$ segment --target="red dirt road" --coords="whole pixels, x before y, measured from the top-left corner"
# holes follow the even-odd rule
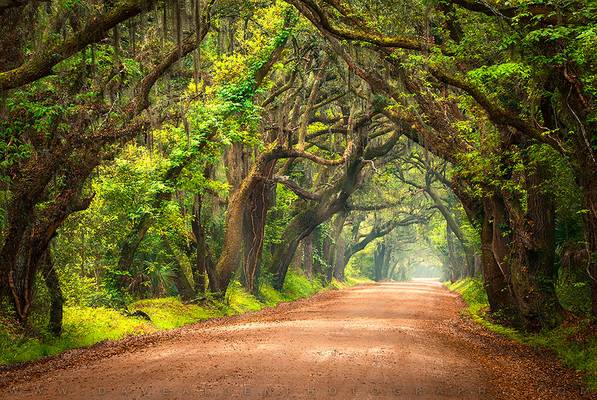
[[[20,399],[306,399],[533,399],[568,400],[593,398],[582,389],[575,374],[558,366],[552,356],[540,354],[487,332],[460,315],[463,305],[459,298],[436,282],[384,283],[324,293],[309,299],[253,314],[202,323],[174,331],[103,344],[90,349],[72,351],[58,357],[0,373],[0,399]]]

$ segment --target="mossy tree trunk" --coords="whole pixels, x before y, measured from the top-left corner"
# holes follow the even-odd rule
[[[313,239],[314,233],[309,235],[302,241],[303,245],[303,269],[306,275],[309,279],[313,279],[314,267],[314,260]]]
[[[385,242],[381,241],[383,242],[378,243],[375,249],[373,254],[374,264],[374,279],[377,283],[384,279],[384,265],[386,257],[387,246],[386,246]]]
[[[36,274],[45,262],[49,244],[64,221],[70,214],[88,207],[93,197],[82,198],[82,191],[86,178],[99,161],[93,157],[88,157],[85,165],[75,169],[69,164],[63,165],[57,159],[46,165],[37,165],[34,169],[42,175],[32,173],[26,176],[27,183],[20,186],[20,190],[15,190],[7,208],[8,220],[3,246],[0,250],[0,274],[3,296],[8,296],[14,308],[15,314],[22,325],[26,326],[33,299],[33,287]],[[41,189],[48,183],[41,178],[60,170],[64,179],[62,188],[49,200]],[[36,208],[37,204],[44,200],[48,201],[45,208]]]
[[[270,203],[267,199],[269,189],[267,180],[273,172],[277,159],[273,156],[273,150],[265,150],[257,158],[249,171],[229,200],[226,218],[223,245],[220,256],[215,268],[217,276],[214,291],[223,297],[235,271],[242,266],[244,273],[245,284],[253,291],[255,290],[254,284],[262,252],[263,239],[266,213]]]
[[[597,318],[597,173],[593,170],[592,174],[588,170],[586,176],[581,177],[581,186],[583,189],[583,207],[586,211],[583,215],[584,231],[587,253],[587,262],[586,271],[590,280],[591,288],[591,293],[592,315]]]
[[[243,232],[242,261],[242,281],[245,288],[252,294],[257,295],[259,291],[259,282],[260,270],[265,232],[266,219],[267,213],[273,202],[275,185],[271,180],[276,162],[275,160],[266,162],[260,179],[256,181],[251,189],[246,202],[244,204],[245,210],[242,225]]]
[[[527,167],[526,182],[527,199],[525,212],[521,203],[510,199],[505,202],[512,232],[511,239],[508,248],[507,264],[509,264],[511,287],[518,307],[518,311],[526,328],[530,330],[536,331],[542,328],[552,328],[562,321],[562,309],[557,298],[555,290],[555,282],[557,278],[557,268],[555,264],[555,205],[550,194],[546,193],[542,184],[545,180],[547,172],[541,164],[533,167]]]
[[[491,312],[495,314],[508,314],[515,312],[514,301],[511,294],[506,277],[500,265],[500,261],[496,258],[493,247],[494,243],[494,231],[499,229],[500,220],[495,218],[494,210],[499,200],[492,196],[484,199],[483,204],[481,234],[481,262],[484,288],[487,294]],[[497,237],[501,237],[499,233]]]
[[[60,336],[62,332],[63,310],[64,299],[56,270],[53,263],[50,249],[48,247],[41,261],[41,271],[43,275],[50,298],[50,309],[48,330],[55,336]]]
[[[342,233],[348,214],[347,210],[344,210],[337,214],[333,229],[335,241],[334,252],[334,257],[332,265],[332,277],[340,281],[344,281],[344,270],[346,265],[345,254],[346,243]]]
[[[194,260],[191,267],[193,278],[195,295],[199,297],[204,295],[206,290],[206,285],[209,281],[210,290],[214,291],[216,287],[217,277],[215,273],[215,267],[212,255],[208,246],[206,229],[202,221],[203,196],[198,194],[195,197],[193,207],[193,218],[191,222],[191,227],[195,241],[193,250],[195,251],[191,256]]]

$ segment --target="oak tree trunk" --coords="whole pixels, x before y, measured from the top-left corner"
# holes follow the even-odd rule
[[[525,326],[528,330],[538,330],[542,328],[550,328],[560,323],[562,318],[562,309],[557,298],[555,290],[555,282],[557,278],[557,269],[555,263],[555,205],[549,194],[545,193],[541,185],[545,179],[546,171],[539,165],[528,173],[526,178],[527,194],[527,210],[524,214],[517,202],[508,201],[508,211],[512,233],[512,240],[509,247],[508,261],[510,265],[512,290]]]
[[[220,257],[216,266],[217,281],[213,291],[223,296],[235,272],[242,266],[245,277],[245,284],[249,286],[251,291],[256,290],[254,284],[261,258],[265,223],[265,216],[270,203],[266,198],[270,194],[266,193],[269,187],[267,181],[273,172],[277,160],[271,158],[269,151],[264,151],[255,161],[247,175],[242,181],[239,187],[232,195],[228,205],[225,226],[224,241]]]
[[[494,226],[496,222],[493,211],[498,200],[494,197],[486,197],[483,202],[481,238],[481,265],[484,287],[487,294],[491,313],[509,314],[515,310],[513,300],[507,282],[506,277],[501,268],[494,254],[493,248]]]
[[[313,238],[314,234],[313,233],[304,238],[302,242],[303,244],[303,269],[306,275],[309,279],[313,279],[313,263],[314,265]]]
[[[41,261],[41,269],[50,298],[50,304],[49,321],[48,330],[55,336],[60,336],[62,331],[63,309],[64,300],[58,277],[53,263],[50,249],[48,247]]]

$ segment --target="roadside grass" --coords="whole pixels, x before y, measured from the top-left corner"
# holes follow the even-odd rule
[[[360,284],[362,284],[373,283],[374,281],[368,278],[359,276],[357,275],[347,275],[345,279],[345,282],[340,282],[335,280],[334,279],[333,284],[334,282],[340,286],[337,288],[343,288],[353,286]]]
[[[172,329],[210,318],[221,316],[218,310],[200,306],[196,304],[184,304],[176,297],[139,300],[129,306],[129,311],[142,311],[150,317],[151,321],[149,323],[157,330],[163,330]]]
[[[492,331],[524,344],[538,348],[546,348],[552,350],[565,365],[571,368],[584,373],[587,385],[592,391],[597,391],[597,336],[591,333],[591,320],[583,319],[565,323],[553,329],[531,334],[501,325],[491,320],[488,314],[489,305],[481,280],[473,278],[466,278],[453,283],[445,283],[450,290],[458,292],[467,304],[467,312],[475,322]]]
[[[89,346],[105,340],[117,340],[129,335],[135,335],[154,332],[156,327],[139,318],[128,317],[115,310],[101,307],[94,308],[88,307],[64,307],[63,333],[60,338],[55,338],[42,332],[36,339],[24,335],[15,327],[5,320],[0,328],[0,365],[5,365],[38,359],[48,356],[57,354],[69,349]]]
[[[7,319],[0,318],[0,367],[16,363],[36,360],[48,356],[55,355],[70,349],[89,346],[107,340],[117,340],[132,335],[138,335],[176,328],[211,318],[234,315],[256,311],[282,303],[308,297],[324,290],[332,290],[365,282],[365,279],[348,278],[346,283],[335,282],[325,287],[315,278],[312,282],[302,273],[295,271],[289,271],[283,290],[279,292],[269,285],[261,285],[260,295],[256,297],[246,292],[239,282],[232,282],[223,301],[212,300],[209,305],[191,304],[183,304],[178,297],[139,300],[127,306],[130,312],[142,311],[150,317],[151,321],[127,315],[117,310],[103,307],[64,307],[63,334],[58,338],[53,337],[42,330],[36,338],[25,335]]]

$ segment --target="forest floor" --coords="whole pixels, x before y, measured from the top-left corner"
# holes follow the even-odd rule
[[[560,366],[554,355],[542,353],[486,330],[463,315],[464,304],[460,298],[437,282],[417,281],[406,283],[384,283],[324,292],[310,298],[254,313],[211,320],[174,330],[103,343],[87,349],[73,350],[58,356],[0,371],[0,399],[201,399],[260,398],[301,399],[313,398],[362,399],[559,399],[566,400],[595,398],[583,389],[580,375]]]

